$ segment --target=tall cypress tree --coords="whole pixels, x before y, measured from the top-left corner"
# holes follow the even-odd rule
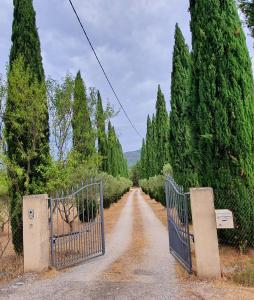
[[[254,37],[254,0],[240,0],[240,7],[245,15],[246,19],[246,21],[247,25],[251,32],[252,37]]]
[[[98,152],[102,157],[102,163],[100,167],[100,170],[106,172],[107,170],[107,138],[105,128],[105,115],[103,109],[102,100],[99,92],[98,90],[97,97],[96,116],[97,130],[98,148]]]
[[[127,177],[128,175],[128,168],[127,161],[124,156],[123,152],[122,147],[116,135],[115,130],[110,121],[109,120],[108,127],[108,145],[107,149],[108,153],[107,155],[108,173],[114,176],[123,176]]]
[[[158,153],[157,145],[158,139],[157,141],[158,136],[157,135],[157,130],[156,117],[153,113],[151,124],[151,134],[150,132],[151,137],[150,140],[151,140],[150,144],[151,150],[151,161],[150,159],[151,167],[149,176],[151,177],[152,176],[158,175],[161,170],[159,170],[160,168],[158,165],[159,161],[157,159],[157,151]],[[166,146],[167,148],[167,145]]]
[[[22,229],[22,195],[27,194],[40,193],[45,192],[45,177],[41,171],[48,163],[49,153],[49,133],[47,103],[43,69],[39,38],[36,26],[35,12],[33,8],[32,0],[14,0],[14,17],[12,27],[12,43],[9,62],[10,68],[8,82],[8,93],[5,116],[5,134],[7,145],[7,155],[12,166],[9,170],[9,174],[12,184],[10,189],[11,201],[11,222],[13,234],[13,241],[14,247],[17,252],[22,252],[23,248]],[[33,117],[35,124],[34,128],[39,129],[40,133],[34,139],[32,144],[30,137],[31,125],[29,119],[25,117],[27,107],[18,105],[22,95],[17,95],[20,86],[20,91],[29,90],[29,95],[34,94],[31,101],[38,101],[36,109],[40,109],[40,118]],[[15,63],[16,69],[12,72]],[[19,173],[22,169],[22,175]],[[20,80],[16,79],[20,76]],[[30,105],[33,107],[34,103]]]
[[[148,150],[145,143],[145,141],[143,138],[142,143],[142,144],[140,156],[140,162],[139,166],[140,170],[140,177],[143,178],[148,178],[147,173],[147,166],[148,168],[147,157],[148,159],[147,150]]]
[[[175,33],[175,42],[173,54],[173,61],[171,77],[171,103],[170,122],[169,133],[170,155],[170,162],[173,168],[174,177],[176,181],[187,189],[192,184],[194,184],[193,175],[193,170],[191,158],[191,149],[190,122],[188,113],[191,109],[190,104],[191,71],[191,58],[187,44],[186,44],[183,36],[178,24],[176,24]]]
[[[231,243],[245,243],[254,244],[254,227],[249,224],[254,224],[254,196],[253,192],[254,184],[254,133],[253,129],[254,119],[254,91],[251,62],[236,5],[234,0],[215,0],[211,1],[195,0],[190,0],[191,24],[193,56],[193,88],[192,103],[194,126],[193,131],[195,135],[193,154],[196,158],[196,164],[199,168],[200,185],[213,187],[215,192],[215,204],[217,208],[227,208],[232,210],[235,218],[235,230],[231,231],[220,232],[222,238]]]
[[[156,149],[156,158],[157,164],[156,173],[158,174],[162,171],[164,164],[168,163],[169,161],[169,140],[168,136],[169,130],[169,120],[168,113],[166,109],[166,104],[163,93],[162,92],[160,88],[160,86],[158,86],[157,98],[156,105],[156,134],[157,138]]]
[[[89,114],[87,100],[86,89],[79,70],[75,79],[74,91],[73,112],[72,124],[73,132],[73,149],[82,155],[80,156],[85,159],[95,152],[95,143],[94,134],[92,128],[91,120]]]

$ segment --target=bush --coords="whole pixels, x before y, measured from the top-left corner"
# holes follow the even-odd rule
[[[139,184],[142,189],[145,193],[149,194],[149,196],[157,201],[158,201],[164,206],[166,206],[165,186],[165,176],[161,175],[157,175],[159,176],[150,177],[149,179],[143,179],[139,181]]]
[[[129,179],[121,177],[114,177],[105,173],[101,173],[96,177],[103,182],[104,192],[104,208],[108,208],[113,203],[118,201],[122,196],[124,194],[129,191],[130,187],[132,186],[132,182]]]

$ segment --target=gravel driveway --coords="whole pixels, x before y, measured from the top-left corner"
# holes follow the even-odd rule
[[[169,253],[168,238],[167,229],[162,224],[149,205],[144,199],[139,189],[132,189],[118,219],[112,231],[106,238],[106,255],[92,260],[63,272],[52,278],[42,279],[27,275],[17,281],[10,284],[0,289],[0,299],[59,299],[105,299],[215,299],[213,298],[222,299],[224,295],[223,289],[216,291],[216,298],[214,291],[208,283],[202,284],[207,290],[208,297],[204,297],[199,293],[193,290],[194,283],[183,283],[177,277],[175,269],[175,261]]]

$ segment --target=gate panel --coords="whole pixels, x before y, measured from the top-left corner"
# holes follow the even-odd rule
[[[104,222],[103,209],[103,187],[102,182],[92,182],[84,184],[80,187],[67,193],[62,192],[57,194],[50,198],[50,242],[51,264],[58,269],[73,265],[93,257],[105,254]]]
[[[188,217],[189,197],[189,193],[183,193],[183,187],[179,186],[174,182],[173,178],[169,177],[166,182],[165,188],[166,190],[166,196],[167,210],[168,222],[169,242],[169,246],[171,254],[184,266],[189,273],[193,272],[192,271],[191,250],[190,245],[189,222]]]

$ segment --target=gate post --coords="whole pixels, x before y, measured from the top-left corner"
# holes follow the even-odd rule
[[[197,269],[197,273],[198,277],[203,278],[207,278],[211,279],[216,278],[220,278],[221,276],[220,258],[219,253],[217,232],[216,219],[214,205],[214,197],[212,188],[191,188],[190,191],[191,204],[193,227],[195,242],[194,241],[195,249],[196,263]]]
[[[23,232],[24,254],[24,272],[40,272],[48,269],[49,265],[49,241],[48,218],[48,194],[42,194],[40,195],[32,195],[23,197]]]

